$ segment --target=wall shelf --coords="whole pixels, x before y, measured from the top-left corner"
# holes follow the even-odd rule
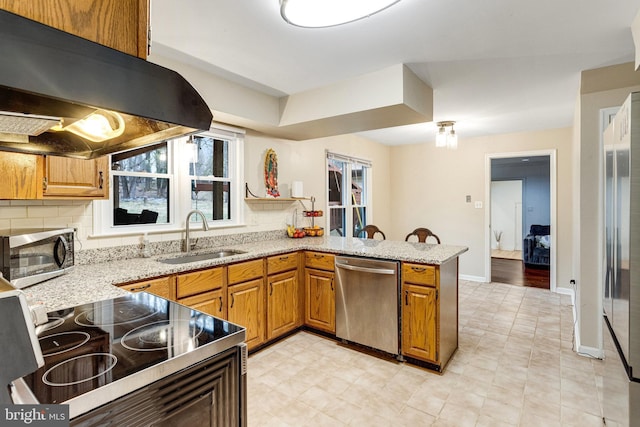
[[[244,202],[253,203],[293,203],[297,201],[305,200],[309,200],[309,198],[287,198],[283,197],[273,198],[248,197],[246,197]]]

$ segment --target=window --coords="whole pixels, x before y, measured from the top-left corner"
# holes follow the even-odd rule
[[[189,163],[192,195],[191,200],[191,209],[201,210],[209,220],[229,220],[231,216],[231,210],[230,195],[232,184],[230,177],[229,162],[230,141],[207,135],[198,135],[193,138],[193,142],[196,146],[197,154],[194,162]],[[192,217],[194,221],[200,219]]]
[[[167,150],[167,141],[162,143],[112,155],[111,162],[113,213],[113,225],[117,226],[137,224],[168,224],[171,218],[169,201],[170,189],[173,177],[169,170]]]
[[[110,194],[109,201],[94,201],[94,234],[100,235],[170,231],[184,228],[185,219],[189,211],[197,209],[204,213],[210,227],[234,226],[242,224],[242,191],[243,173],[242,162],[244,134],[230,128],[213,130],[194,135],[190,138],[184,137],[122,152],[111,155]],[[201,221],[200,216],[192,215],[192,221]]]
[[[347,235],[357,236],[362,228],[371,221],[370,196],[370,178],[372,165],[370,161],[355,158],[334,153],[327,152],[328,205],[330,229],[330,234],[342,236]],[[343,189],[351,189],[344,192]]]

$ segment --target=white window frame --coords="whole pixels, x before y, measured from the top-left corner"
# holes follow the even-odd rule
[[[167,141],[167,155],[173,160],[168,163],[168,173],[170,177],[169,190],[170,197],[169,208],[170,222],[166,224],[142,224],[113,226],[113,174],[109,173],[109,186],[110,192],[108,200],[97,200],[93,202],[93,233],[91,237],[151,234],[173,232],[184,230],[186,217],[191,208],[191,176],[189,175],[188,150],[177,148],[186,143],[188,137],[182,137]],[[222,180],[231,182],[230,201],[231,219],[225,220],[207,220],[210,229],[244,226],[244,211],[242,203],[244,192],[244,140],[245,132],[240,129],[221,125],[217,125],[206,132],[199,133],[218,139],[229,140],[229,177]],[[195,230],[202,227],[201,222],[192,224]],[[144,176],[153,177],[153,174],[144,174]],[[108,166],[112,166],[110,157]],[[154,174],[165,177],[166,174]],[[127,173],[134,176],[136,173]]]
[[[363,207],[366,208],[368,223],[373,223],[372,194],[372,185],[373,165],[372,161],[338,153],[333,152],[326,150],[326,157],[325,180],[326,184],[326,211],[328,215],[326,226],[329,234],[331,225],[331,209],[345,209],[345,215],[344,232],[349,231],[349,236],[344,237],[350,237],[354,228],[353,213],[354,209]],[[350,189],[347,191],[342,190],[342,204],[339,206],[330,207],[329,202],[329,186],[328,182],[329,174],[329,166],[331,158],[345,163],[345,168],[342,179],[343,188]],[[353,204],[351,196],[352,176],[352,165],[361,165],[367,167],[364,192],[362,199],[364,203],[358,204]]]

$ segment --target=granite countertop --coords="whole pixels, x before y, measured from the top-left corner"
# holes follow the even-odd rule
[[[23,289],[30,303],[42,303],[49,312],[95,301],[118,297],[129,293],[114,285],[214,266],[299,250],[314,250],[344,255],[353,255],[384,259],[440,265],[467,251],[467,247],[459,246],[353,238],[327,237],[309,237],[301,239],[291,239],[287,238],[207,248],[191,252],[195,254],[222,249],[232,249],[246,252],[222,258],[180,264],[164,264],[160,260],[184,255],[184,253],[165,254],[146,258],[136,258],[83,265],[77,265],[68,273],[42,283]]]

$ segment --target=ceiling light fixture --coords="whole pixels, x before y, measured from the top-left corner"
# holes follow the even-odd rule
[[[356,21],[360,19],[368,17],[385,9],[400,1],[401,0],[280,0],[280,9],[283,19],[290,24],[301,27],[314,28],[330,27]]]
[[[453,127],[455,125],[455,121],[443,121],[437,123],[438,128],[438,132],[436,136],[436,147],[445,147],[449,149],[457,149],[458,140],[457,135]],[[447,130],[448,127],[451,130]]]

